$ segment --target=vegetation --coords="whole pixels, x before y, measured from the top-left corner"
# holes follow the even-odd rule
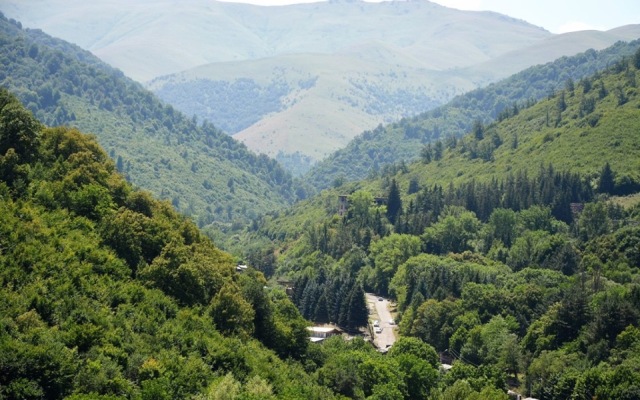
[[[50,37],[38,30],[23,30],[2,16],[0,22],[0,65],[0,85],[13,91],[39,120],[50,125],[70,125],[95,134],[121,172],[134,184],[147,189],[162,199],[169,200],[178,210],[191,216],[200,227],[215,223],[243,223],[262,213],[282,208],[304,194],[305,190],[297,190],[291,176],[280,167],[277,162],[263,155],[256,155],[209,123],[200,124],[159,101],[152,94],[90,54],[72,45]]]
[[[214,122],[219,128],[232,135],[252,125],[269,113],[281,111],[283,107],[283,98],[291,92],[287,82],[274,82],[264,88],[253,80],[245,77],[231,82],[200,79],[182,83],[168,82],[154,92],[157,96],[186,114],[193,114],[204,120]]]
[[[341,302],[355,286],[396,300],[401,339],[417,338],[433,347],[443,360],[454,363],[449,373],[437,377],[419,398],[504,398],[507,388],[541,399],[637,398],[640,360],[638,297],[640,292],[638,246],[640,239],[640,203],[609,198],[640,192],[640,171],[632,161],[640,158],[636,142],[640,100],[635,82],[640,72],[635,65],[636,57],[619,59],[608,70],[576,82],[544,100],[487,125],[478,122],[469,135],[454,142],[425,147],[421,160],[409,165],[400,164],[378,179],[341,185],[295,207],[285,214],[266,216],[253,234],[280,241],[271,269],[295,281],[294,303],[307,318],[345,324]],[[357,380],[337,391],[358,399]],[[339,195],[349,195],[346,213],[338,215]],[[391,389],[408,398],[400,385]],[[381,194],[387,204],[374,201]]]
[[[284,293],[276,288],[265,289],[265,277],[253,270],[236,274],[232,257],[218,250],[189,220],[177,214],[168,203],[155,200],[147,193],[132,189],[93,138],[71,128],[44,128],[9,93],[0,89],[0,313],[0,398],[49,399],[127,398],[146,399],[183,398],[218,398],[231,389],[237,396],[224,398],[332,398],[331,393],[313,382],[298,361],[306,358],[308,342],[306,324]]]
[[[578,80],[565,80],[563,88],[541,101],[501,113],[495,123],[475,118],[467,136],[426,144],[413,164],[398,163],[374,179],[355,183],[336,178],[334,188],[284,211],[273,211],[226,241],[254,267],[237,272],[233,257],[217,248],[190,219],[177,213],[170,202],[133,188],[118,171],[126,160],[111,159],[94,138],[71,127],[45,127],[8,90],[0,89],[0,371],[0,397],[12,399],[179,399],[507,399],[507,388],[541,399],[637,399],[640,395],[640,179],[638,146],[640,50],[631,57],[619,59],[606,70]],[[357,334],[368,324],[365,290],[390,297],[395,303],[400,338],[384,356],[361,338],[330,338],[322,344],[309,344],[306,319],[332,323]],[[67,56],[27,39],[53,40],[37,32],[23,31],[6,19],[2,29],[20,34],[3,36],[0,44],[12,52],[5,60],[30,58],[56,76]],[[90,110],[106,109],[108,100],[127,119],[139,111],[141,120],[157,122],[142,101],[137,112],[98,93],[89,76],[105,77],[100,66],[88,63],[69,74],[84,79],[89,99],[104,102]],[[39,110],[46,104],[79,104],[85,95],[51,84],[54,90],[22,91]],[[195,142],[212,127],[191,122],[156,103],[174,117],[163,120]],[[291,297],[266,279],[274,275],[294,282]],[[46,79],[36,68],[31,76],[4,73],[7,82]],[[220,148],[243,149],[232,142],[212,134],[211,139]],[[222,183],[231,193],[239,189],[235,178]],[[106,79],[100,84],[117,89],[120,81]],[[22,70],[21,64],[7,61],[8,71]],[[173,143],[172,129],[167,128],[163,139]],[[442,362],[453,365],[447,372],[439,369]],[[180,122],[194,130],[179,130]]]
[[[362,133],[345,147],[314,166],[306,176],[305,180],[312,183],[314,187],[321,189],[330,187],[337,178],[350,181],[355,181],[384,174],[386,169],[399,163],[418,159],[425,144],[429,143],[454,144],[458,138],[471,131],[475,124],[488,124],[496,120],[502,120],[517,113],[522,109],[532,106],[536,102],[564,88],[566,82],[580,82],[616,62],[620,57],[632,55],[640,44],[637,40],[629,43],[619,42],[607,49],[600,51],[591,50],[571,57],[564,57],[544,65],[534,66],[501,81],[459,96],[443,106],[434,109],[416,117],[403,119],[399,122]]]

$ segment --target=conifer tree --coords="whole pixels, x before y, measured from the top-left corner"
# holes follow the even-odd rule
[[[599,182],[598,187],[598,192],[600,193],[613,194],[615,186],[614,178],[614,174],[608,162],[604,166],[600,174]]]
[[[364,290],[360,285],[354,284],[351,291],[349,298],[347,321],[348,327],[351,329],[356,329],[367,325],[368,317],[368,313]]]
[[[400,197],[400,193],[395,179],[393,179],[388,193],[387,208],[387,217],[392,224],[395,224],[396,220],[398,216],[402,211],[402,201]]]

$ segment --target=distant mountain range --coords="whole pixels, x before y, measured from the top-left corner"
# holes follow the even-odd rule
[[[7,0],[2,2],[2,10],[7,16],[17,19],[28,27],[40,29],[85,48],[134,79],[141,81],[211,63],[260,59],[290,54],[354,54],[365,60],[441,70],[472,65],[528,45],[553,35],[541,28],[496,13],[453,10],[427,1],[369,3],[360,1],[335,1],[272,7],[205,0],[193,0],[184,2],[144,0],[133,2],[125,0],[99,0],[88,2],[77,0],[39,0],[32,2]]]
[[[78,0],[39,0],[35,3],[7,0],[2,5],[3,12],[30,27],[39,28],[89,50],[127,75],[147,84],[159,97],[187,115],[206,120],[245,143],[249,148],[276,158],[290,171],[301,175],[313,164],[345,146],[359,133],[437,108],[458,95],[507,77],[525,68],[590,49],[604,49],[619,40],[632,40],[640,37],[640,25],[622,27],[605,32],[591,31],[554,35],[529,23],[492,12],[473,12],[447,8],[425,0],[372,3],[360,1],[335,1],[272,7],[201,0],[184,2],[143,0],[135,2],[99,0],[89,3]]]

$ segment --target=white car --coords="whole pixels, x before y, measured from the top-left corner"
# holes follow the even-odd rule
[[[382,328],[378,327],[377,326],[374,330],[375,333],[378,334],[382,333]]]
[[[373,322],[373,326],[375,327],[379,327],[379,322],[378,320],[374,320]]]
[[[390,325],[395,325],[395,323],[394,319],[390,319],[389,322]]]

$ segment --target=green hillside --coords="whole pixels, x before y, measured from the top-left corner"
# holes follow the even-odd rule
[[[261,59],[213,63],[154,79],[148,85],[159,97],[189,115],[194,114],[217,125],[254,150],[277,158],[288,169],[299,174],[335,151],[342,148],[363,131],[409,118],[446,103],[456,96],[507,77],[531,66],[548,62],[567,55],[574,55],[589,49],[605,49],[620,40],[633,40],[640,36],[640,24],[604,32],[586,31],[549,37],[470,66],[445,69],[423,64],[447,57],[441,53],[430,57],[426,52],[409,56],[386,42],[367,43],[332,54],[305,53],[280,55]],[[296,153],[303,154],[307,158],[300,160]],[[443,39],[438,37],[439,45]]]
[[[345,146],[363,131],[411,117],[444,104],[455,96],[507,77],[525,68],[590,49],[600,50],[620,40],[632,40],[640,37],[640,25],[630,25],[606,31],[586,31],[555,35],[522,20],[491,12],[457,10],[428,1],[327,1],[271,7],[223,1],[191,0],[187,2],[140,0],[95,0],[88,4],[82,0],[38,0],[37,8],[21,0],[4,0],[0,6],[6,15],[21,21],[25,26],[42,29],[47,33],[79,45],[150,88],[163,100],[188,116],[194,115],[233,135],[253,151],[275,158],[289,171],[298,176],[304,174],[312,165]]]
[[[187,118],[172,107],[162,103],[151,93],[83,50],[36,30],[23,30],[3,17],[0,20],[0,66],[0,85],[13,91],[41,121],[50,125],[70,125],[95,134],[116,164],[132,183],[151,191],[160,198],[170,200],[177,209],[191,215],[201,227],[216,222],[245,221],[261,213],[281,208],[296,199],[292,178],[273,159],[256,155],[209,123],[199,123],[193,118]]]
[[[451,140],[424,146],[421,153],[422,162],[414,164],[401,180],[407,182],[416,177],[420,184],[457,184],[470,181],[485,182],[521,172],[533,176],[547,165],[552,165],[555,169],[579,174],[595,186],[603,167],[607,163],[615,173],[615,188],[611,193],[624,195],[637,190],[640,182],[640,148],[638,142],[640,119],[640,100],[636,81],[638,77],[637,68],[628,66],[633,62],[626,57],[602,73],[576,81],[571,80],[564,82],[564,87],[546,99],[529,107],[520,109],[515,116],[513,112],[498,117],[501,121],[485,125],[477,122],[472,128],[472,133],[457,141]],[[441,156],[436,156],[437,148],[441,150]],[[632,59],[638,59],[639,52]]]
[[[265,288],[264,276],[251,269],[237,274],[232,257],[216,248],[189,220],[175,212],[169,203],[156,200],[146,192],[134,190],[116,170],[114,164],[93,138],[73,128],[44,128],[5,89],[0,89],[0,268],[0,397],[8,399],[123,399],[220,398],[220,392],[248,399],[301,398],[332,399],[331,392],[315,383],[296,360],[306,357],[308,340],[305,323],[281,289]]]
[[[619,59],[605,71],[574,81],[563,80],[562,88],[538,103],[531,102],[499,114],[497,123],[475,123],[467,137],[422,146],[421,161],[395,165],[371,180],[346,183],[286,210],[272,212],[228,240],[243,250],[252,268],[237,273],[232,257],[216,248],[190,220],[177,214],[170,205],[130,186],[95,138],[70,127],[44,128],[5,88],[0,91],[0,397],[12,399],[291,399],[508,400],[507,389],[539,399],[636,399],[640,393],[640,173],[638,141],[640,50],[630,58]],[[352,334],[368,328],[366,290],[391,299],[394,323],[382,322],[401,337],[384,355],[361,338],[331,338],[323,344],[309,344],[305,320],[335,323]],[[270,284],[257,269],[293,280],[291,298]],[[63,90],[27,93],[35,105],[67,96]],[[42,47],[15,45],[11,57],[24,53],[37,59]],[[56,59],[47,59],[51,74],[56,74]],[[340,196],[345,196],[344,213],[339,216]],[[452,364],[449,372],[439,372],[441,363]]]
[[[254,150],[283,160],[298,151],[312,161],[317,161],[347,144],[352,137],[366,128],[399,120],[403,117],[414,115],[443,103],[462,91],[472,89],[472,85],[440,72],[421,68],[376,63],[346,54],[312,54],[308,53],[273,57],[267,59],[211,64],[153,80],[147,86],[162,99],[188,114],[196,114],[199,118],[213,122]]]
[[[499,117],[513,111],[514,107],[522,108],[562,88],[566,81],[570,79],[576,82],[605,68],[621,57],[633,54],[640,44],[637,40],[629,43],[620,43],[601,51],[588,51],[572,57],[564,57],[547,64],[529,68],[504,80],[459,96],[446,105],[425,113],[417,117],[403,120],[385,127],[381,126],[372,131],[365,132],[356,138],[344,149],[338,151],[313,167],[306,176],[306,180],[318,188],[326,188],[332,185],[336,179],[349,181],[363,179],[369,176],[374,176],[384,170],[385,166],[403,161],[407,162],[417,159],[424,144],[435,141],[458,138],[469,132],[476,121],[487,124]]]
[[[404,339],[432,345],[443,361],[454,365],[449,373],[430,379],[423,375],[408,398],[445,399],[449,398],[506,399],[506,389],[531,397],[549,399],[634,399],[638,394],[640,378],[640,252],[640,149],[639,145],[640,105],[637,82],[640,77],[640,50],[633,57],[620,59],[605,71],[571,82],[544,100],[501,115],[494,124],[475,124],[471,133],[461,139],[424,146],[421,160],[411,164],[397,164],[375,179],[343,184],[296,205],[285,213],[268,215],[245,233],[252,244],[262,241],[264,249],[272,248],[272,271],[293,281],[293,300],[304,317],[317,322],[331,321],[348,328],[356,315],[341,304],[359,289],[392,299],[397,324],[383,328],[395,330]],[[351,382],[350,390],[366,389],[366,384]],[[265,255],[253,250],[256,260],[269,261]],[[358,399],[343,387],[341,392]]]

